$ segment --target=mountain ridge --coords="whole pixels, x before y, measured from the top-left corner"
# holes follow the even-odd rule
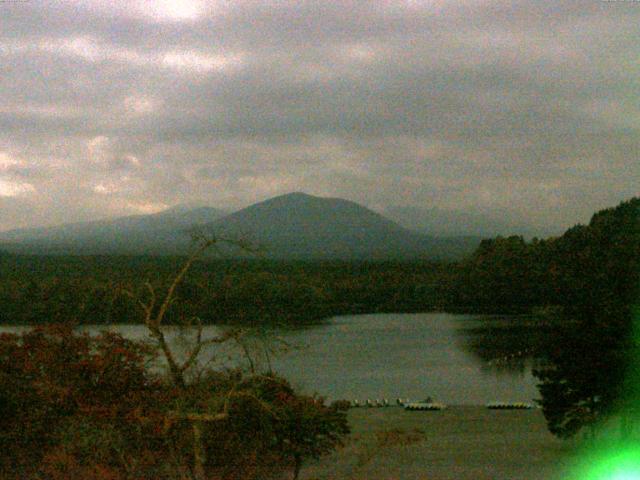
[[[58,254],[67,253],[90,254],[142,254],[161,250],[165,253],[179,253],[189,246],[190,236],[187,231],[192,227],[208,222],[225,215],[224,211],[210,207],[197,207],[184,210],[179,205],[153,214],[130,215],[116,218],[63,224],[54,226],[17,229],[0,232],[0,247],[21,253],[45,253]]]
[[[0,232],[0,240],[8,250],[30,253],[115,254],[121,253],[162,255],[186,253],[190,244],[189,228],[196,226],[202,232],[243,238],[264,247],[265,256],[282,259],[342,259],[346,260],[423,259],[457,258],[472,251],[481,239],[473,237],[439,238],[412,231],[379,213],[350,200],[334,197],[317,197],[299,191],[273,197],[228,214],[211,207],[185,208],[179,205],[151,215],[136,215],[89,222],[80,222],[58,226]],[[223,250],[226,255],[245,256],[244,252]]]

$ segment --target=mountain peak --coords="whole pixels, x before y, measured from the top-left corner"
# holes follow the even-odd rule
[[[430,238],[408,230],[378,213],[350,200],[315,196],[300,192],[292,192],[259,202],[218,220],[210,225],[212,230],[222,232],[231,236],[238,235],[247,240],[263,247],[268,255],[277,258],[300,259],[361,259],[418,258],[444,256],[445,246]]]
[[[369,210],[369,209],[350,200],[336,197],[329,197],[313,195],[300,191],[297,191],[275,196],[253,205],[312,205],[328,207],[328,206],[345,205],[357,206],[361,209]]]
[[[315,196],[299,191],[295,191],[270,198],[265,201],[294,201],[315,200],[321,200],[326,199],[323,197]]]
[[[301,191],[296,191],[288,193],[281,195],[280,196],[280,197],[299,198],[319,198]],[[279,197],[275,197],[273,198],[277,198]]]

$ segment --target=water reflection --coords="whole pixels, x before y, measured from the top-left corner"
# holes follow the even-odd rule
[[[470,353],[478,360],[484,371],[493,372],[497,374],[518,374],[523,375],[538,365],[540,355],[545,337],[550,334],[552,330],[550,326],[541,324],[535,316],[479,316],[472,322],[467,321],[460,324],[456,330],[458,335],[457,340],[461,348]]]

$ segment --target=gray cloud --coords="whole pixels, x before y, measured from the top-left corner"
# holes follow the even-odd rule
[[[292,190],[349,198],[381,210],[393,205],[511,216],[552,231],[587,219],[592,212],[638,193],[640,164],[634,153],[640,151],[639,46],[640,5],[634,2],[570,1],[541,2],[494,0],[259,1],[187,0],[108,2],[101,0],[35,1],[0,3],[0,229],[151,211],[180,202],[199,202],[230,209]]]

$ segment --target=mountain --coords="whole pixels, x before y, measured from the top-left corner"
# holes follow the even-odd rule
[[[459,258],[472,252],[481,239],[473,237],[437,238],[409,230],[382,215],[351,201],[337,198],[322,198],[300,193],[291,193],[260,202],[226,216],[219,210],[207,207],[194,208],[186,206],[178,206],[156,214],[131,216],[107,220],[69,224],[53,227],[14,230],[0,233],[0,249],[12,252],[48,254],[141,254],[160,255],[186,253],[190,244],[189,229],[197,225],[200,231],[246,239],[263,248],[266,257],[282,259],[342,259],[346,260],[419,259],[446,259]],[[231,256],[247,256],[244,252],[228,249],[222,253]]]
[[[0,248],[11,252],[61,254],[152,254],[183,253],[190,242],[189,228],[212,222],[225,214],[223,211],[209,207],[177,206],[155,214],[129,216],[112,219],[88,222],[82,222],[51,227],[22,229],[0,232]]]
[[[268,257],[295,259],[404,259],[427,258],[431,259],[456,258],[471,252],[480,241],[475,238],[435,238],[411,231],[377,213],[354,202],[337,198],[321,198],[302,193],[292,193],[273,198],[253,205],[213,222],[206,227],[213,231],[236,237],[241,237],[261,246]]]

